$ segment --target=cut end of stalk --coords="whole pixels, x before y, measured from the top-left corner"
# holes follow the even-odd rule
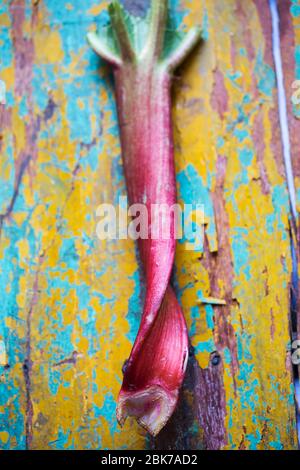
[[[117,410],[117,419],[120,425],[123,426],[128,416],[136,418],[137,422],[149,432],[153,436],[157,435],[165,425],[173,413],[178,400],[178,391],[168,392],[158,385],[154,385],[144,390],[136,392],[127,392],[121,391],[119,396]]]

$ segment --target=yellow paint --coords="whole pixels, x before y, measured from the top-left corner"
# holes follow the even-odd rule
[[[0,441],[3,443],[7,443],[7,442],[9,438],[9,433],[5,431],[1,431],[3,432],[0,432]]]
[[[198,301],[199,304],[203,304],[222,305],[226,305],[226,301],[222,299],[220,299],[213,297],[205,297],[207,298],[203,298]]]
[[[101,2],[99,2],[99,5],[92,6],[88,11],[89,14],[96,16],[100,15],[101,13],[102,12],[106,10],[108,6],[109,2],[105,1]]]
[[[34,44],[35,50],[35,55],[37,63],[42,64],[59,64],[63,61],[64,53],[61,47],[61,38],[58,31],[52,31],[48,28],[42,30],[39,36],[38,40],[36,39]]]

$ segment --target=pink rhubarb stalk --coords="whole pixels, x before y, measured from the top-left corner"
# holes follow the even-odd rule
[[[123,383],[118,399],[117,418],[122,426],[128,416],[134,416],[152,435],[156,435],[166,423],[174,411],[185,372],[188,356],[188,334],[183,314],[170,283],[170,278],[175,252],[174,219],[170,210],[168,215],[169,237],[161,236],[154,240],[151,235],[151,205],[165,203],[169,209],[176,203],[176,189],[171,114],[171,83],[173,70],[181,64],[201,38],[200,30],[196,28],[183,36],[174,32],[173,37],[166,38],[165,30],[168,13],[168,0],[152,0],[150,11],[145,20],[129,17],[117,0],[110,4],[111,29],[106,33],[106,39],[90,32],[87,39],[95,51],[112,65],[114,73],[118,113],[121,137],[122,156],[130,204],[146,204],[150,220],[149,239],[140,239],[138,243],[146,281],[146,297],[139,331],[124,372]],[[143,32],[144,38],[139,40],[138,27]]]

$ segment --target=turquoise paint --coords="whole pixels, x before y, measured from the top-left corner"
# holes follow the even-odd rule
[[[8,90],[6,90],[6,105],[8,108],[14,106],[14,96],[12,91]]]
[[[2,2],[0,5],[0,14],[8,14],[9,10],[9,4],[5,2]],[[1,25],[0,29],[4,28]]]
[[[51,327],[55,333],[52,338],[51,343],[51,348],[52,358],[53,362],[58,362],[67,358],[73,353],[74,347],[72,342],[72,338],[74,330],[74,326],[73,324],[65,326],[63,321],[64,315],[65,306],[62,304],[58,304],[57,319],[52,318],[51,323]]]
[[[246,434],[245,437],[249,442],[250,443],[249,448],[249,450],[257,450],[259,443],[260,445],[261,439],[261,434],[258,429],[255,434]]]
[[[252,355],[250,351],[250,345],[252,340],[254,340],[254,336],[252,334],[248,334],[245,330],[239,338],[240,342],[238,346],[239,347],[238,352],[240,352],[240,355],[238,355],[238,359],[241,361],[250,361],[253,359]]]
[[[295,60],[295,80],[300,80],[300,45],[295,45],[295,50],[294,54]],[[293,112],[295,116],[299,119],[300,119],[300,109],[299,104],[293,104]],[[300,10],[300,5],[299,8]]]
[[[276,84],[274,71],[268,64],[264,62],[262,49],[260,49],[257,54],[255,68],[255,74],[258,82],[257,85],[260,92],[268,98],[272,98],[274,89]]]
[[[112,435],[116,433],[120,433],[121,431],[120,427],[119,427],[117,422],[115,412],[116,414],[116,401],[112,393],[108,391],[105,395],[104,403],[102,407],[101,408],[97,408],[97,413],[95,413],[95,418],[104,417],[109,424],[109,428]]]
[[[81,77],[74,77],[71,83],[65,83],[64,90],[66,96],[67,106],[67,118],[69,126],[71,140],[77,141],[80,140],[83,144],[88,144],[92,142],[92,134],[90,113],[88,95],[89,97],[89,88],[85,81],[92,82],[92,79],[85,76]],[[79,98],[84,104],[84,108],[80,110],[78,103]],[[87,96],[84,95],[84,89],[87,94]]]
[[[61,380],[62,378],[60,369],[57,367],[49,367],[49,369],[45,371],[45,375],[48,379],[48,385],[50,392],[53,396],[57,395],[58,390],[61,385]]]
[[[54,72],[53,67],[45,64],[43,67],[35,65],[33,67],[32,90],[39,90],[39,92],[34,95],[34,103],[37,108],[41,114],[45,111],[48,103],[50,93],[58,87],[55,86],[56,80]],[[47,88],[47,83],[51,83],[51,89]],[[57,122],[55,128],[51,127],[52,133],[56,128]]]
[[[63,238],[61,244],[59,255],[60,255],[61,263],[65,263],[68,268],[74,270],[76,273],[79,269],[79,256],[76,251],[75,240],[74,238]]]
[[[204,9],[204,13],[202,23],[203,38],[206,42],[209,38],[209,22],[208,13],[206,9]]]
[[[93,381],[91,385],[92,391],[93,394],[97,394],[99,393],[98,388],[98,386],[96,382],[97,376],[96,370],[94,368],[92,371],[92,377]]]
[[[191,326],[189,332],[189,336],[192,338],[196,335],[197,331],[197,327],[199,323],[200,319],[200,311],[199,306],[194,306],[190,309],[190,313],[189,313],[191,320]]]
[[[137,334],[143,309],[142,305],[140,277],[140,273],[137,269],[134,274],[129,279],[134,281],[134,289],[132,294],[128,301],[128,314],[125,316],[129,324],[130,330],[126,335],[130,342],[133,344]]]
[[[109,21],[108,13],[105,11],[100,15],[95,18],[94,16],[88,14],[89,9],[100,4],[98,0],[89,0],[89,8],[87,8],[86,3],[84,3],[79,0],[72,0],[72,9],[67,8],[68,3],[59,3],[55,0],[46,0],[45,3],[46,8],[49,14],[49,22],[53,28],[57,29],[60,33],[62,44],[62,48],[64,52],[64,65],[69,66],[73,59],[72,54],[78,55],[82,49],[82,52],[86,44],[86,32],[95,21],[98,27],[105,26]],[[85,18],[85,22],[79,22],[77,18]],[[76,30],[74,30],[73,26],[76,22]],[[87,80],[89,75],[85,74]]]
[[[214,310],[212,306],[213,305],[205,305],[206,320],[207,328],[213,330],[214,328]]]
[[[241,403],[242,409],[248,410],[251,409],[255,414],[255,409],[256,409],[259,398],[259,394],[255,393],[255,388],[256,388],[253,383],[249,384],[245,383],[243,387],[239,387],[239,395]]]
[[[175,30],[179,29],[186,29],[184,28],[183,28],[185,19],[189,14],[189,11],[187,10],[182,9],[182,5],[180,1],[181,0],[169,0],[169,9],[171,18],[171,22],[173,27]]]
[[[287,189],[285,185],[281,185],[273,186],[272,191],[272,196],[273,212],[266,217],[266,226],[268,233],[272,234],[274,231],[282,233],[282,239],[285,240],[287,236],[286,227],[284,222],[285,220],[284,215],[286,212],[286,206],[287,208],[289,203]]]
[[[250,138],[248,129],[249,129],[251,117],[255,110],[256,109],[252,109],[250,113],[247,105],[251,102],[252,96],[248,94],[245,94],[241,102],[235,105],[235,111],[232,120],[228,122],[226,130],[229,134],[233,133],[240,141],[244,141],[248,137]],[[247,167],[246,165],[242,168],[241,173],[235,181],[235,188],[238,188],[242,184],[248,184],[249,178],[248,180]],[[247,146],[244,147],[247,148]]]
[[[229,420],[229,427],[231,428],[233,424],[233,412],[235,405],[233,398],[228,400],[229,414],[228,418]],[[230,435],[229,438],[231,441],[231,445],[232,443],[232,439]]]
[[[3,175],[0,175],[0,214],[4,214],[8,207],[14,191],[15,176],[15,169],[13,149],[13,144],[7,146],[7,150],[4,155],[2,152],[1,158],[5,159],[4,169],[8,175],[8,178]]]
[[[242,77],[242,73],[238,71],[233,73],[228,72],[226,73],[226,77],[231,81],[232,85],[236,87],[237,89],[241,90],[241,88],[239,84],[238,83],[239,79]]]
[[[54,450],[62,450],[60,449],[69,450],[74,450],[74,440],[72,439],[71,443],[72,444],[68,445],[69,437],[70,439],[71,430],[64,432],[62,428],[63,427],[59,427],[57,440],[53,441],[51,441],[48,443],[50,447]]]
[[[232,236],[231,234],[232,242],[232,248],[234,263],[234,268],[238,277],[243,273],[245,274],[247,280],[250,280],[251,278],[248,268],[249,264],[249,246],[247,240],[247,230],[239,227],[234,227],[232,230]]]
[[[248,131],[244,129],[241,129],[235,128],[233,135],[237,137],[238,141],[242,143],[244,140],[250,137]]]
[[[202,179],[191,163],[185,169],[177,174],[178,189],[179,195],[179,200],[185,204],[190,204],[195,208],[197,204],[202,206],[203,204],[205,216],[209,221],[206,229],[206,233],[212,250],[213,252],[216,248],[214,241],[214,237],[216,234],[216,228],[215,223],[213,202],[212,201],[210,191],[211,188],[204,185]],[[184,239],[179,241],[180,244],[187,240]],[[198,251],[202,251],[200,246]]]
[[[4,250],[4,254],[0,262],[0,284],[2,287],[0,290],[0,302],[2,307],[0,313],[1,331],[2,339],[4,342],[10,368],[3,375],[3,380],[0,381],[0,399],[5,412],[0,414],[0,428],[7,430],[10,436],[8,443],[3,446],[6,448],[20,450],[25,449],[25,436],[24,409],[23,405],[24,401],[24,380],[22,374],[18,374],[18,379],[13,378],[15,370],[22,371],[22,365],[26,357],[24,332],[19,338],[17,330],[7,327],[6,319],[12,319],[16,322],[20,329],[24,331],[25,312],[20,310],[16,300],[19,293],[19,279],[24,274],[24,270],[19,267],[19,250],[17,244],[23,238],[28,222],[27,220],[23,225],[19,226],[12,222],[9,226],[4,225],[2,229],[4,236],[10,240],[10,245]]]
[[[0,414],[0,431],[9,431],[9,438],[8,442],[4,444],[0,442],[0,449],[5,450],[21,450],[25,449],[25,440],[24,429],[25,427],[23,410],[20,403],[20,391],[19,384],[14,382],[12,379],[12,368],[6,370],[2,367],[0,367],[0,373],[2,377],[0,384],[0,405],[4,407],[4,412]],[[12,444],[14,440],[16,444]]]
[[[13,59],[13,51],[12,40],[10,34],[10,29],[9,27],[1,26],[0,24],[0,32],[2,41],[1,46],[1,51],[0,72],[0,77],[1,75],[1,70],[2,70],[12,65]],[[7,10],[9,6],[7,3]],[[8,13],[7,11],[4,13]]]
[[[99,161],[99,155],[102,154],[103,150],[103,142],[100,142],[100,145],[91,147],[81,160],[81,164],[85,169],[88,165],[89,166],[91,170],[95,172],[99,167],[101,163]]]
[[[223,147],[225,143],[225,141],[223,137],[222,136],[218,136],[217,141],[217,148],[219,149]]]
[[[202,341],[195,345],[195,352],[196,354],[205,352],[210,353],[214,352],[216,349],[214,341],[211,337],[210,339],[206,341]]]
[[[269,446],[275,450],[283,450],[283,444],[279,441],[270,441],[269,445],[271,445]]]
[[[28,106],[27,97],[23,96],[20,101],[19,104],[19,115],[21,118],[25,118],[28,113]]]
[[[296,45],[295,48],[295,53],[294,51],[295,57],[295,65],[296,69],[295,70],[296,74],[295,75],[295,79],[298,80],[300,79],[300,45]]]
[[[242,164],[242,165],[247,167],[251,165],[253,161],[254,155],[254,150],[248,147],[244,147],[240,149],[238,149],[238,153],[240,161]]]
[[[293,3],[290,8],[290,9],[292,16],[296,17],[296,18],[300,16],[300,6],[298,2],[297,3],[293,1],[292,3]]]
[[[91,356],[96,354],[101,347],[101,342],[102,338],[99,336],[97,326],[96,327],[98,313],[90,306],[87,309],[87,321],[80,320],[79,322],[82,329],[81,335],[88,339],[88,355]],[[106,332],[108,335],[108,331],[103,330],[100,336],[105,337]]]
[[[229,349],[230,348],[224,347],[223,350],[223,359],[225,364],[230,365],[231,363],[231,353]]]
[[[300,201],[300,189],[299,187],[296,191],[297,199],[297,201]]]

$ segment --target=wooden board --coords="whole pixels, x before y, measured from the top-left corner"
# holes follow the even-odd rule
[[[283,62],[285,91],[287,104],[287,113],[291,146],[291,156],[295,188],[296,196],[296,206],[297,212],[299,215],[300,191],[300,160],[299,156],[300,132],[300,2],[295,0],[290,2],[279,2],[281,44],[281,53]],[[296,276],[293,287],[294,297],[298,302],[293,304],[295,328],[298,332],[298,338],[299,340],[300,328],[299,279],[300,265],[300,225],[298,216],[295,225],[296,232],[294,237],[295,255],[295,270],[298,269],[298,280]],[[300,415],[300,398],[299,391],[297,395],[298,411]],[[294,356],[297,351],[293,349]],[[296,339],[296,334],[293,338]]]
[[[174,283],[186,316],[193,346],[178,411],[163,432],[154,441],[130,419],[123,430],[118,427],[115,416],[116,397],[121,383],[123,362],[128,356],[138,327],[143,297],[143,280],[138,265],[134,243],[130,240],[99,241],[96,236],[96,208],[103,202],[117,203],[120,196],[126,194],[122,168],[113,86],[109,70],[86,44],[85,33],[106,21],[107,1],[90,0],[87,5],[79,0],[34,2],[15,0],[0,5],[1,50],[0,77],[6,84],[7,92],[1,135],[0,190],[1,235],[0,244],[1,307],[0,338],[0,447],[12,449],[130,449],[159,448],[292,449],[297,447],[294,398],[290,365],[289,290],[291,267],[288,195],[283,164],[271,39],[271,22],[268,4],[265,0],[187,0],[170,2],[175,21],[183,27],[201,23],[207,41],[177,74],[174,90],[174,126],[179,202],[205,204],[205,241],[203,253],[185,250],[184,243],[178,245],[174,275]],[[225,307],[202,302],[207,296],[225,300]]]

